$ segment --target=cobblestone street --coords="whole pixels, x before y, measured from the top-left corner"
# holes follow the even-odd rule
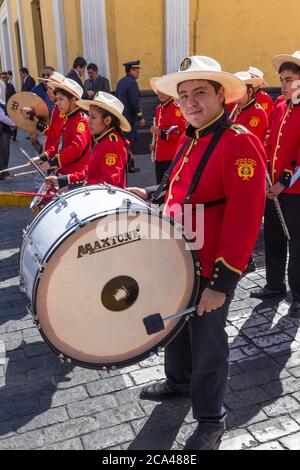
[[[18,287],[18,260],[22,231],[32,218],[29,208],[0,207],[0,449],[130,449],[155,450],[182,449],[186,439],[195,427],[188,398],[160,403],[139,400],[139,390],[144,384],[164,378],[163,354],[127,368],[109,373],[84,369],[61,363],[44,342],[26,309],[26,302]],[[255,253],[258,270],[244,278],[240,282],[230,309],[227,330],[230,339],[231,355],[230,379],[226,397],[226,406],[228,410],[227,430],[221,448],[225,450],[240,450],[244,449],[265,450],[300,449],[300,322],[289,318],[287,314],[289,297],[278,304],[266,303],[249,298],[249,291],[256,286],[264,286],[265,280],[263,244],[260,236]],[[130,185],[141,185],[153,183],[153,165],[148,156],[138,156],[135,163],[142,171],[131,176]],[[0,183],[0,192],[33,189],[33,176],[16,178],[12,183]],[[20,144],[31,153],[29,141],[25,141],[20,133],[18,141],[11,146],[11,165],[21,164],[24,160],[19,151]]]

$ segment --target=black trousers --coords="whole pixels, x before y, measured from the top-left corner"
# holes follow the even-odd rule
[[[8,166],[9,159],[10,153],[10,134],[4,133],[4,132],[0,134],[0,170],[5,170]],[[9,172],[5,172],[0,174],[0,179],[3,179],[9,175]]]
[[[273,290],[285,290],[285,274],[287,259],[287,254],[289,249],[288,276],[288,282],[295,301],[300,301],[300,194],[280,194],[279,199],[283,213],[292,239],[288,242],[283,232],[275,207],[274,202],[268,199],[265,212],[264,229],[265,247],[267,288]]]
[[[187,323],[171,343],[165,348],[165,371],[168,384],[176,391],[190,391],[194,418],[205,427],[205,425],[211,429],[211,425],[224,426],[226,412],[223,405],[228,380],[229,364],[229,353],[228,338],[225,329],[227,316],[231,299],[230,297],[222,307],[211,313],[207,313],[200,317],[196,315]],[[206,278],[202,283],[202,292],[208,283]]]
[[[156,161],[155,163],[155,167],[157,184],[160,184],[165,173],[169,168],[172,163],[172,159],[171,161]]]

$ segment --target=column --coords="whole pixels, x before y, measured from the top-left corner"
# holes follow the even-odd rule
[[[81,0],[81,8],[82,30],[83,40],[84,56],[88,63],[92,62],[98,65],[100,74],[110,79],[110,72],[108,48],[107,33],[105,0]]]
[[[178,71],[180,63],[185,57],[189,56],[189,0],[165,0],[165,73],[172,73]]]

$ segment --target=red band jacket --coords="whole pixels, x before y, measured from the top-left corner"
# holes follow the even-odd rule
[[[255,99],[254,99],[241,108],[240,113],[236,118],[235,123],[242,125],[245,127],[260,139],[263,144],[267,135],[268,127],[268,118],[265,111],[262,108],[256,101]]]
[[[204,241],[203,246],[197,249],[197,255],[201,265],[201,276],[210,279],[209,287],[217,291],[232,294],[239,279],[246,267],[255,244],[261,225],[265,206],[266,188],[266,158],[264,148],[258,138],[241,126],[233,124],[225,132],[215,147],[211,155],[198,184],[193,192],[189,203],[194,210],[198,204],[203,204]],[[187,129],[185,140],[189,145],[177,163],[171,175],[169,187],[165,202],[166,213],[173,217],[180,223],[180,216],[186,196],[189,191],[194,174],[204,154],[216,131],[222,123],[227,122],[224,112],[212,122],[203,128],[197,130],[191,126]]]
[[[295,105],[280,99],[274,111],[271,130],[269,137],[266,144],[266,150],[271,178],[273,183],[280,182],[285,188],[284,193],[300,194],[300,178],[289,188],[292,177],[300,165],[300,133],[299,129],[300,121],[300,104]]]
[[[160,135],[156,136],[155,149],[155,161],[169,161],[173,159],[177,151],[179,141],[181,136],[186,129],[186,122],[182,115],[180,108],[176,104],[173,98],[171,98],[165,103],[156,107],[156,126],[160,129],[161,133]],[[177,129],[168,134],[167,131],[173,126],[177,126]]]
[[[260,88],[256,93],[255,96],[257,103],[259,103],[265,112],[266,112],[269,123],[271,123],[272,116],[274,105],[273,106],[273,101],[270,95]]]
[[[95,136],[95,143],[90,157],[87,182],[89,185],[105,183],[118,187],[125,188],[126,184],[126,171],[127,157],[128,155],[125,143],[118,132],[115,128],[111,128],[99,136]]]
[[[55,106],[52,113],[50,122],[49,126],[45,125],[43,122],[39,121],[36,128],[46,136],[46,140],[44,150],[45,152],[49,151],[53,148],[57,148],[62,131],[63,125],[65,119],[63,115],[61,115],[57,106]]]

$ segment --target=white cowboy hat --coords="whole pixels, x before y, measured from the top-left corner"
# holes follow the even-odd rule
[[[259,69],[255,67],[249,66],[248,72],[250,73],[252,77],[256,78],[260,78],[262,80],[262,84],[265,86],[267,86],[267,82],[264,79],[264,72]]]
[[[283,63],[290,62],[295,64],[299,66],[300,68],[300,51],[297,51],[292,54],[281,54],[274,57],[272,61],[277,71],[278,71],[280,67]]]
[[[3,105],[7,104],[6,103],[6,88],[4,82],[0,81],[0,103]]]
[[[154,77],[150,79],[150,85],[152,89],[156,94],[160,91],[157,87],[157,82],[163,77]],[[163,90],[162,93],[164,93]]]
[[[43,79],[43,81],[47,83],[48,86],[54,90],[55,89],[62,89],[68,92],[74,96],[75,98],[79,99],[82,97],[83,93],[83,89],[78,83],[71,79],[65,77],[61,74],[57,72],[53,72],[50,78],[48,79]]]
[[[247,92],[245,84],[240,79],[229,73],[222,71],[221,66],[216,60],[205,56],[191,56],[193,57],[188,57],[182,61],[180,68],[178,72],[163,76],[155,82],[157,87],[161,92],[173,97],[178,98],[178,85],[183,82],[191,80],[211,80],[216,82],[223,86],[225,90],[225,99],[226,103],[229,103],[237,101],[243,97]]]
[[[76,103],[77,106],[89,112],[90,106],[97,106],[109,112],[115,116],[120,120],[120,125],[121,129],[125,132],[131,132],[131,127],[128,121],[123,114],[124,109],[124,105],[119,99],[112,95],[108,93],[104,92],[98,92],[95,96],[93,100],[78,100]]]
[[[258,77],[253,77],[249,71],[242,71],[234,74],[234,75],[245,83],[245,85],[251,85],[255,88],[260,87],[263,83],[263,79]]]

